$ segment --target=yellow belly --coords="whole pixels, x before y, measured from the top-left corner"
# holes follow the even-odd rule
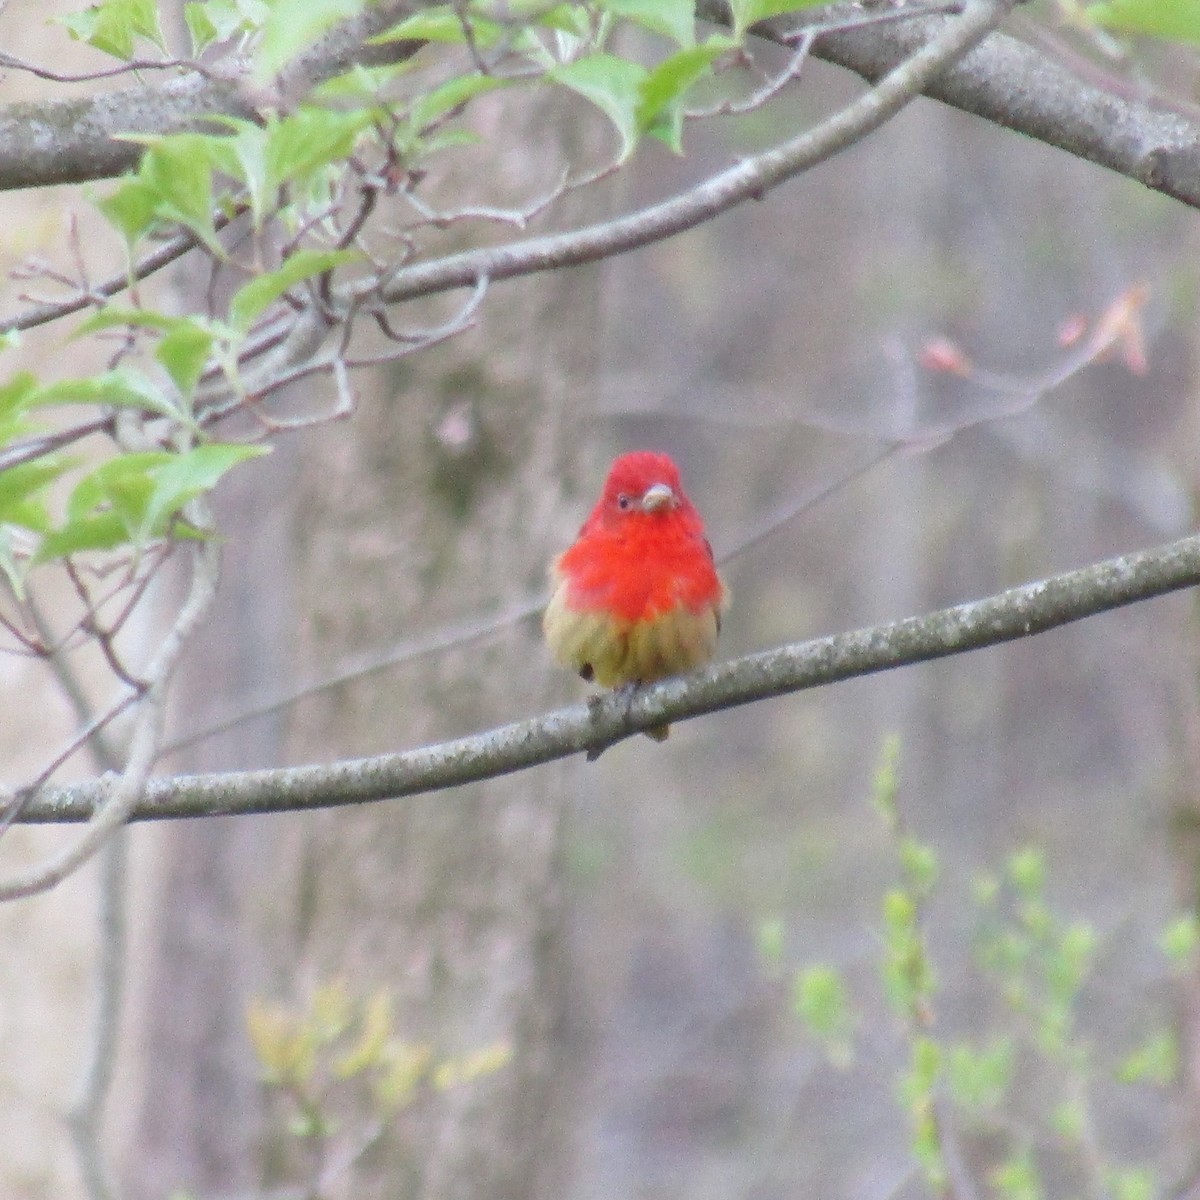
[[[609,688],[633,682],[646,683],[691,670],[709,661],[714,654],[718,630],[718,611],[710,606],[694,612],[682,606],[650,619],[628,624],[602,612],[573,611],[566,604],[566,583],[559,583],[543,618],[543,630],[557,661]]]

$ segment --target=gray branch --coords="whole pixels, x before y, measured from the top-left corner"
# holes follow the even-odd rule
[[[1149,103],[1123,98],[1083,80],[1032,47],[1012,37],[996,34],[926,86],[925,95],[1114,171],[1194,207],[1200,207],[1200,122]],[[875,29],[842,32],[820,39],[816,55],[873,81],[897,65],[942,29],[948,18],[937,17]]]
[[[340,806],[416,795],[487,779],[588,751],[595,752],[636,732],[744,704],[1020,639],[1116,608],[1200,584],[1200,535],[1115,558],[976,601],[888,624],[775,648],[642,688],[633,694],[609,693],[578,705],[466,738],[408,752],[306,767],[152,779],[130,817],[136,821],[228,814],[269,813]],[[78,785],[46,789],[25,808],[20,820],[29,823],[85,822],[108,800],[113,783],[107,778]]]
[[[682,233],[766,192],[847,148],[886,122],[919,94],[928,83],[990,34],[1013,6],[1016,0],[968,0],[961,15],[948,20],[937,32],[875,86],[816,127],[721,171],[680,195],[620,217],[564,233],[515,241],[500,246],[468,251],[401,269],[380,292],[390,304],[455,288],[474,286],[482,279],[495,281],[597,261]],[[375,281],[368,281],[363,290],[375,289]]]
[[[45,861],[0,879],[0,901],[22,898],[47,891],[82,866],[117,835],[133,813],[143,806],[150,774],[161,750],[166,698],[173,672],[192,632],[207,614],[216,591],[219,569],[219,545],[215,539],[208,539],[192,548],[192,576],[188,595],[145,670],[146,689],[139,699],[122,772],[106,774],[105,803],[91,809],[84,832],[71,844]],[[193,515],[200,502],[193,502]],[[202,529],[207,523],[196,521]]]
[[[925,84],[925,94],[1117,172],[1194,207],[1200,207],[1200,122],[1143,101],[1119,96],[1080,79],[1036,49],[1010,36],[994,35],[961,62]],[[0,191],[114,177],[135,165],[139,147],[118,138],[123,133],[163,133],[195,127],[213,114],[253,117],[264,97],[248,94],[235,62],[223,74],[194,75],[71,100],[0,106]],[[933,17],[821,35],[815,54],[875,82],[942,32],[948,18]],[[374,6],[330,35],[290,67],[279,88],[284,98],[302,95],[307,87],[344,69],[363,49],[363,40],[392,23],[414,3]],[[701,14],[721,22],[727,12],[720,0],[700,0]],[[784,20],[763,25],[758,32],[778,40],[793,27]],[[371,48],[371,53],[411,53],[415,47]]]
[[[205,127],[205,118],[216,115],[258,119],[260,105],[286,106],[321,82],[346,70],[355,63],[409,57],[419,46],[407,42],[378,47],[363,47],[366,40],[395,24],[414,6],[401,0],[367,6],[360,15],[344,22],[291,63],[266,95],[251,88],[246,64],[234,56],[216,68],[116,91],[102,91],[86,97],[0,106],[0,191],[88,181],[119,176],[135,167],[142,148],[120,136],[166,134]]]

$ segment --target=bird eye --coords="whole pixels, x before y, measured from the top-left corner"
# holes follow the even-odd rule
[[[623,511],[629,509],[632,502],[631,498],[628,494],[622,493],[617,496],[617,505],[619,509]]]

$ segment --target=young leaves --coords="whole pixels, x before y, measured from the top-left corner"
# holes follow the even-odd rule
[[[68,497],[64,522],[45,534],[33,562],[45,562],[84,551],[111,550],[127,545],[139,550],[153,540],[167,535],[172,521],[190,501],[211,490],[225,473],[242,462],[268,452],[265,447],[209,443],[180,454],[158,451],[126,453],[109,460],[82,477]]]

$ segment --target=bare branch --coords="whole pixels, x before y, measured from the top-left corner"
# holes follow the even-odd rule
[[[153,275],[198,246],[197,239],[191,231],[184,231],[166,241],[158,248],[133,264],[128,270],[117,273],[95,285],[80,288],[78,294],[61,301],[36,302],[22,311],[7,318],[0,318],[0,334],[37,327],[76,313],[92,305],[99,307],[105,301]],[[249,206],[244,202],[235,202],[228,211],[214,213],[213,228],[218,232],[245,213]]]
[[[939,74],[993,31],[1016,0],[970,0],[961,17],[946,19],[939,27],[939,32],[872,89],[819,126],[717,174],[682,195],[614,220],[564,233],[472,251],[402,269],[382,291],[387,302],[394,303],[474,284],[484,274],[494,281],[596,261],[684,232],[750,199],[758,199],[783,182],[829,158],[883,124],[922,91]]]
[[[145,85],[71,100],[21,103],[0,107],[0,191],[112,178],[136,166],[142,147],[122,137],[128,134],[167,134],[203,126],[208,117],[220,115],[257,119],[257,99],[246,86],[244,62],[234,61],[155,86]],[[368,39],[395,24],[411,7],[403,0],[364,7],[362,12],[339,25],[305,53],[297,57],[277,79],[272,103],[292,104],[315,85],[349,68],[355,62],[395,61],[413,55],[421,44],[397,42],[382,46],[363,46]]]
[[[95,71],[75,74],[58,72],[27,61],[5,52],[0,52],[0,69],[20,71],[48,81],[64,83],[78,83],[95,81],[128,74],[135,74],[147,71],[172,69],[196,71],[206,76],[210,74],[208,68],[193,60],[165,59],[133,59],[115,66]]]
[[[77,1094],[66,1116],[89,1200],[116,1200],[117,1195],[100,1143],[104,1111],[113,1078],[124,993],[127,934],[127,907],[128,830],[117,830],[100,852],[99,953],[96,974],[94,1012],[85,1067]]]
[[[100,853],[98,960],[95,984],[95,1007],[84,1070],[76,1097],[67,1115],[83,1180],[90,1200],[116,1200],[116,1193],[100,1143],[104,1111],[113,1076],[123,1000],[127,938],[127,887],[128,836],[123,829],[117,832]],[[49,656],[50,665],[80,724],[89,730],[88,747],[101,770],[118,771],[121,756],[103,728],[99,727],[81,682],[62,654],[56,653]],[[50,645],[55,638],[39,606],[30,602],[31,617],[43,643]]]
[[[546,605],[550,595],[546,593],[526,599],[505,610],[451,625],[429,636],[405,640],[347,663],[337,672],[283,693],[255,699],[216,722],[185,731],[164,745],[164,755],[197,743],[240,724],[277,713],[308,697],[319,694],[332,688],[391,669],[399,665],[480,641],[539,613]]]
[[[75,843],[53,859],[0,881],[0,900],[21,898],[47,891],[92,857],[125,823],[142,802],[153,765],[159,756],[167,688],[176,664],[190,634],[207,613],[216,590],[219,548],[216,538],[208,538],[192,546],[193,568],[190,591],[175,621],[144,672],[149,685],[139,702],[123,773],[102,785],[103,797],[95,797],[85,832]],[[35,809],[38,803],[35,798],[28,807]]]
[[[40,789],[60,769],[63,764],[102,735],[107,725],[127,710],[136,701],[136,695],[130,694],[113,704],[106,712],[90,720],[77,734],[61,747],[51,760],[30,783],[5,796],[8,805],[0,812],[0,838],[15,823],[19,822],[23,813]],[[52,661],[58,660],[59,655],[57,651],[50,656]]]
[[[633,694],[609,693],[578,705],[470,737],[412,751],[326,765],[151,780],[127,812],[132,821],[228,814],[280,812],[339,806],[421,794],[494,777],[602,747],[646,729],[777,696],[1032,636],[1109,610],[1200,584],[1200,535],[1114,558],[965,604],[888,624],[779,647],[644,687]],[[23,822],[50,823],[86,821],[109,801],[110,785],[102,780],[74,786],[46,788],[24,811]]]
[[[924,91],[928,96],[1112,170],[1194,207],[1200,207],[1200,123],[1180,113],[1170,111],[1150,100],[1124,99],[1077,76],[1033,47],[1013,37],[997,34],[949,69],[931,78]],[[931,43],[954,18],[935,17],[866,30],[846,30],[821,37],[813,54],[871,80],[880,78],[919,47]],[[781,20],[757,26],[755,31],[785,44],[794,25]],[[712,19],[721,19],[726,7],[720,0],[700,0],[697,10]]]

